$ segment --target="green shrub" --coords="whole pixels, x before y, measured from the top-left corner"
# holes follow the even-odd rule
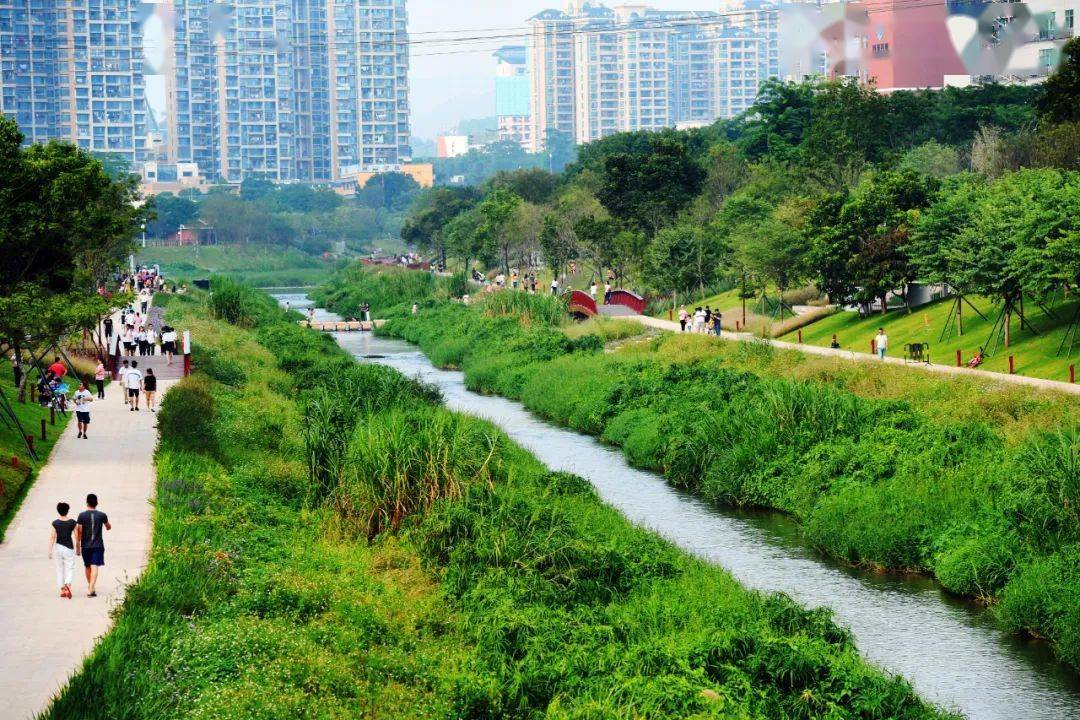
[[[215,405],[210,382],[203,376],[195,374],[180,381],[163,396],[157,418],[159,431],[164,439],[181,449],[195,450],[212,448],[216,446],[214,427],[215,419]]]

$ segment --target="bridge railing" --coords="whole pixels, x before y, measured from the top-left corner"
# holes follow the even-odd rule
[[[568,305],[569,312],[573,314],[579,314],[588,317],[598,314],[597,304],[590,295],[580,290],[573,290],[570,294]]]
[[[614,289],[608,294],[607,303],[621,305],[628,307],[638,314],[643,314],[646,306],[646,300],[641,296],[626,289]]]

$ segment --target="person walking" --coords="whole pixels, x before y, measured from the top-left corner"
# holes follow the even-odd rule
[[[559,282],[557,277],[552,279],[550,288],[552,295],[558,295],[559,286]]]
[[[130,364],[129,360],[125,359],[119,369],[117,374],[122,392],[122,397],[125,403],[126,404],[130,404],[127,391],[126,377],[130,369]]]
[[[713,312],[712,316],[713,330],[714,334],[718,337],[720,337],[722,332],[722,317],[721,313],[717,312]]]
[[[152,368],[147,368],[146,375],[143,379],[143,388],[145,395],[145,401],[146,405],[151,412],[156,412],[155,407],[155,400],[157,389],[157,380]]]
[[[172,365],[173,356],[176,351],[177,332],[170,326],[165,324],[162,329],[161,339],[162,343],[162,354],[167,357],[167,365],[170,366]]]
[[[690,317],[685,307],[682,307],[679,312],[679,320],[681,332],[686,332],[688,322]]]
[[[112,339],[113,333],[113,327],[114,323],[111,316],[105,318],[103,322],[104,334],[105,340],[105,344],[108,345]]]
[[[56,378],[61,379],[66,375],[67,369],[62,362],[60,356],[55,356],[52,364],[48,366],[47,370],[52,373]]]
[[[147,356],[156,356],[157,335],[152,325],[148,325],[146,329],[146,342]]]
[[[103,530],[112,530],[107,514],[97,509],[98,501],[97,495],[92,493],[87,495],[86,501],[87,509],[79,514],[77,520],[75,553],[82,556],[86,578],[88,585],[88,597],[96,597],[96,585],[101,567],[104,565],[104,554],[105,548],[103,537]]]
[[[888,337],[885,332],[884,328],[879,327],[878,332],[874,339],[875,343],[875,347],[878,357],[883,360],[885,358],[888,347]]]
[[[130,411],[139,411],[139,395],[142,384],[143,377],[142,372],[138,370],[138,362],[133,360],[125,378],[125,382],[128,392]]]
[[[48,554],[49,559],[54,560],[57,581],[60,591],[60,597],[72,599],[71,585],[73,581],[75,554],[73,534],[76,529],[77,521],[68,517],[70,507],[68,503],[60,502],[56,506],[58,517],[51,524],[52,528],[50,538]]]
[[[99,360],[95,368],[94,375],[98,399],[104,399],[105,396],[104,391],[104,384],[106,372],[103,362]]]
[[[86,431],[90,422],[90,405],[93,401],[93,396],[87,387],[86,381],[80,383],[79,388],[73,396],[77,421],[78,431],[77,438],[87,439]]]
[[[139,292],[140,310],[143,315],[147,313],[150,297],[150,291],[145,285]]]
[[[598,287],[595,280],[590,283],[589,293],[594,303],[597,299],[597,295]]]

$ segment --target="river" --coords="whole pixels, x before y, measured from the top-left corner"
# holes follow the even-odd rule
[[[746,587],[767,591],[783,591],[807,607],[830,607],[837,622],[850,630],[864,658],[909,680],[922,697],[974,720],[1080,720],[1080,676],[1054,658],[1045,643],[1024,641],[1000,629],[984,609],[946,594],[934,581],[923,577],[872,573],[846,567],[819,555],[806,545],[795,522],[781,513],[748,513],[718,508],[670,486],[662,477],[630,467],[619,450],[603,445],[592,438],[545,423],[514,402],[467,391],[462,373],[436,369],[414,345],[365,333],[335,333],[338,343],[362,362],[378,362],[439,387],[449,408],[488,419],[552,469],[571,472],[590,480],[603,500],[635,523],[651,529],[692,554],[726,569]],[[309,306],[303,294],[274,296],[296,309]],[[316,319],[335,319],[319,309]]]

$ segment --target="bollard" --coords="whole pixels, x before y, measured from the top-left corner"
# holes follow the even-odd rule
[[[49,409],[50,411],[50,424],[55,425],[55,410],[51,405]]]
[[[11,464],[12,468],[19,468],[19,460],[17,456],[13,455],[12,457],[11,455]]]
[[[668,309],[670,310],[668,311],[669,317],[669,321],[673,321],[673,310]]]
[[[739,320],[736,320],[735,324],[737,333],[741,329]]]
[[[46,421],[42,418],[40,422],[40,436],[42,441],[46,440],[47,437],[46,432]]]
[[[30,397],[31,403],[36,403],[36,384],[30,384]]]
[[[956,363],[957,367],[962,367],[962,352],[960,349],[956,350]]]
[[[1015,369],[1014,356],[1010,355],[1008,359],[1009,367],[1009,374],[1015,374]]]
[[[798,344],[802,344],[803,341],[801,328],[799,331],[798,329]]]
[[[876,340],[872,339],[870,342],[871,354],[876,356],[877,352],[876,345]]]
[[[1074,384],[1076,382],[1075,375],[1075,364],[1071,364],[1069,367],[1069,382]]]
[[[190,353],[184,354],[183,373],[183,377],[188,377],[191,373],[191,357]]]

